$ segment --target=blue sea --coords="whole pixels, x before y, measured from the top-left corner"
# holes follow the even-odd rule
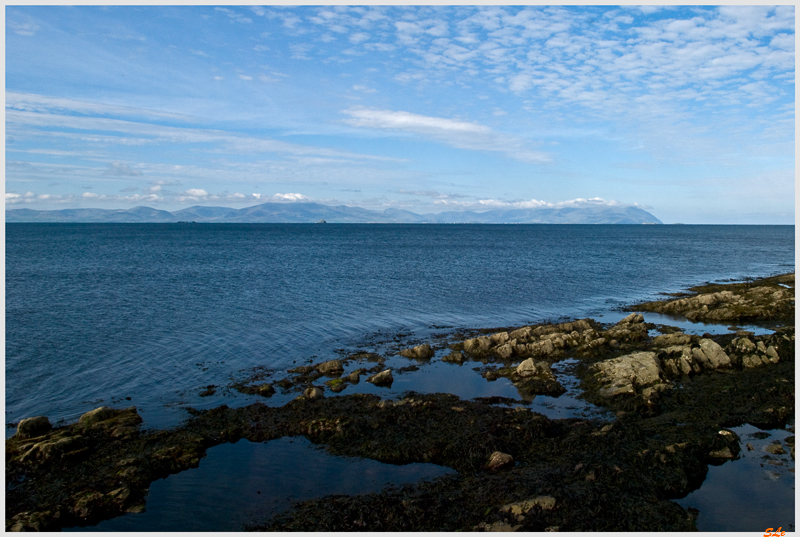
[[[174,427],[188,416],[185,407],[243,406],[258,399],[224,389],[209,397],[199,397],[200,390],[210,385],[225,387],[260,366],[282,371],[297,364],[316,363],[360,350],[387,353],[401,344],[417,344],[455,332],[590,317],[606,323],[620,318],[619,307],[709,281],[737,280],[794,271],[794,226],[556,225],[227,224],[6,224],[6,423],[39,414],[70,423],[96,406],[137,406],[147,428]],[[518,396],[508,384],[487,382],[469,369],[436,362],[431,368],[453,367],[448,374],[398,376],[390,392],[362,384],[359,389],[393,396],[407,389],[451,392],[466,398],[493,394]],[[275,396],[268,404],[281,404],[288,399]],[[559,401],[544,402],[557,412]]]

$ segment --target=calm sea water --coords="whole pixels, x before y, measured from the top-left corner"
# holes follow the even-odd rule
[[[137,406],[148,427],[170,427],[186,417],[185,407],[241,406],[260,398],[223,390],[203,399],[198,394],[207,385],[225,386],[260,365],[283,371],[294,363],[320,362],[358,349],[388,353],[395,337],[409,345],[460,329],[512,326],[588,316],[611,323],[626,315],[612,309],[707,281],[770,275],[794,270],[794,226],[339,225],[6,224],[6,421],[40,414],[69,422],[98,405]],[[85,529],[103,531],[234,530],[269,517],[298,500],[330,494],[357,494],[449,473],[448,469],[422,463],[400,467],[327,455],[302,438],[285,438],[262,444],[241,443],[212,447],[199,467],[152,483],[145,513],[122,516]],[[708,483],[681,503],[701,508],[700,529],[734,531],[757,526],[764,519],[793,528],[793,461],[766,474],[756,456],[712,469]],[[420,370],[397,375],[391,390],[363,382],[343,392],[372,392],[391,397],[405,390],[452,393],[465,398],[497,395],[521,399],[507,378],[488,383],[467,364],[460,366],[435,360]],[[554,367],[569,392],[558,398],[536,396],[530,408],[554,418],[604,413],[579,399],[579,386],[568,374],[575,361],[569,359]],[[757,483],[765,504],[753,504],[744,493],[733,510],[718,501],[721,489],[743,482]],[[725,326],[696,325],[645,314],[651,322],[670,322],[695,333],[727,331]],[[406,358],[388,357],[387,366],[397,368],[410,364]],[[290,394],[260,400],[277,406],[295,396]],[[778,499],[761,489],[777,482],[781,487]]]
[[[518,325],[568,317],[600,317],[616,306],[710,280],[769,275],[794,270],[794,226],[369,225],[199,224],[6,224],[6,422],[38,414],[69,421],[100,405],[137,405],[149,427],[171,426],[187,416],[181,408],[247,404],[246,396],[221,394],[200,399],[198,389],[207,385],[225,385],[256,365],[284,369],[296,361],[334,359],[336,349],[368,348],[375,337],[403,332],[411,343],[443,330]]]

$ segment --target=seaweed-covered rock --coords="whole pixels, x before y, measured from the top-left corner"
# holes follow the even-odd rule
[[[18,423],[16,435],[19,438],[28,438],[37,437],[50,431],[52,427],[47,416],[39,416],[23,419]]]
[[[659,347],[667,347],[681,345],[686,345],[692,343],[692,336],[679,332],[674,332],[676,333],[665,334],[657,336],[653,339],[653,345]]]
[[[344,369],[342,362],[337,359],[327,361],[316,366],[316,369],[321,373],[325,375],[338,375],[342,373]]]
[[[424,360],[429,359],[434,356],[434,352],[431,346],[427,343],[425,344],[419,345],[412,348],[406,349],[401,350],[399,354],[407,358]]]

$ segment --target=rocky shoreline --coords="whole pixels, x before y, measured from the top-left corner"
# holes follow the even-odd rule
[[[253,529],[291,531],[693,531],[697,514],[672,502],[701,486],[709,467],[737,458],[742,440],[730,429],[746,423],[765,429],[781,427],[794,418],[794,273],[741,283],[705,285],[666,300],[630,306],[631,314],[612,326],[589,319],[495,331],[473,337],[400,349],[399,354],[414,362],[406,368],[387,369],[384,356],[367,352],[292,369],[280,375],[264,370],[228,388],[269,399],[278,391],[298,397],[279,407],[256,403],[240,408],[221,407],[197,412],[178,428],[144,432],[136,409],[99,408],[84,415],[76,424],[53,428],[45,416],[20,421],[16,435],[6,441],[6,530],[50,530],[87,525],[144,509],[151,481],[197,466],[209,447],[242,439],[263,442],[287,436],[304,436],[333,454],[368,458],[394,464],[429,462],[453,468],[456,474],[367,495],[327,497],[302,502]],[[482,364],[481,374],[488,382],[506,377],[525,399],[541,395],[556,397],[566,391],[551,367],[563,359],[574,358],[583,398],[613,413],[614,419],[552,419],[500,397],[465,400],[453,395],[408,392],[393,401],[374,394],[337,394],[365,380],[379,387],[433,359],[439,353],[443,362]],[[648,311],[713,322],[763,324],[772,333],[759,335],[731,326],[727,334],[689,335],[674,327],[645,322]],[[217,387],[208,385],[200,395],[212,395]],[[793,436],[784,448],[794,457]]]

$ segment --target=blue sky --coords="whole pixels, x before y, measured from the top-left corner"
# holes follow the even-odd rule
[[[400,208],[422,213],[464,209],[611,204],[641,206],[667,223],[794,223],[794,6],[715,7],[503,6],[326,6],[318,7],[226,6],[120,7],[6,6],[6,208],[57,209],[79,207],[126,208],[141,205],[170,210],[196,205],[243,207],[271,201],[358,205],[371,209]]]

